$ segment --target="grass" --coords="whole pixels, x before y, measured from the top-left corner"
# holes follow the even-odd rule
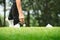
[[[4,27],[3,29],[1,26],[0,31],[0,40],[60,40],[60,28],[58,27],[49,28],[39,27],[27,27],[15,28]]]

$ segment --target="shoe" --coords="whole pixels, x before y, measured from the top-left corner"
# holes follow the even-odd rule
[[[13,26],[16,28],[20,28],[20,24],[19,23]]]

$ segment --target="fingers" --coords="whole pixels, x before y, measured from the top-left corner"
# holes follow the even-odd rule
[[[20,18],[19,20],[21,24],[24,24],[24,18]]]
[[[22,14],[18,16],[20,17],[19,18],[20,24],[24,24],[24,15]]]

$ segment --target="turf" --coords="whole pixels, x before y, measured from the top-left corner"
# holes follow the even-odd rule
[[[39,27],[26,27],[16,28],[12,28],[6,27],[4,28],[0,28],[0,40],[60,40],[60,28],[58,27],[49,28]]]

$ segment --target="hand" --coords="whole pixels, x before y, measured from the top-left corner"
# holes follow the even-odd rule
[[[24,22],[24,15],[22,14],[20,15],[19,16],[19,20],[22,25]]]

